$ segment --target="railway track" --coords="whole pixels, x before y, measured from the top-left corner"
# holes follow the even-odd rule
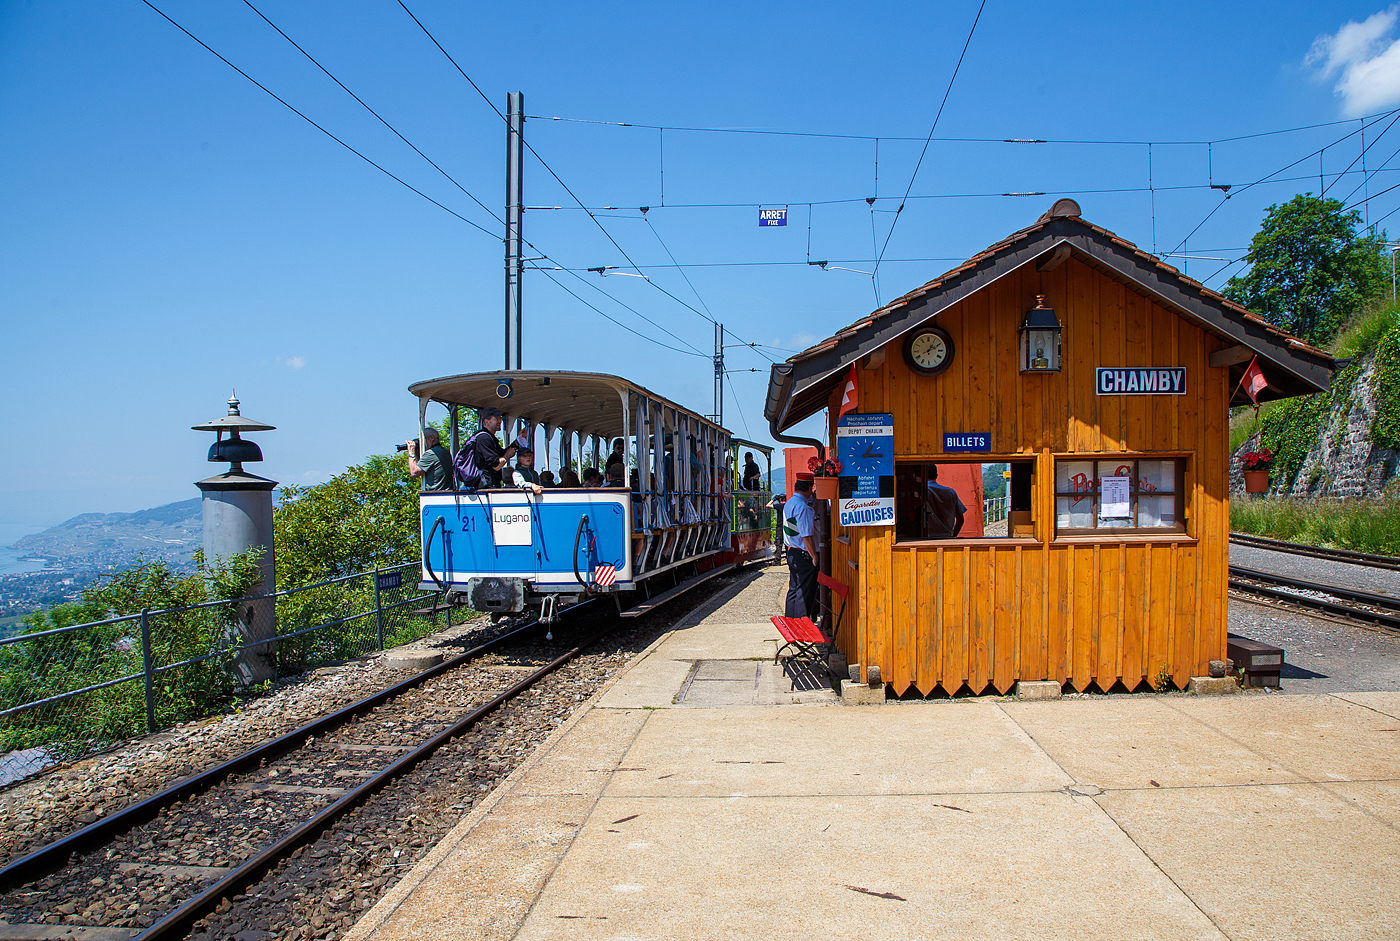
[[[1238,545],[1339,562],[1400,571],[1400,558],[1389,556],[1336,549],[1308,546],[1247,534],[1231,532],[1230,542]]]
[[[1271,601],[1374,625],[1400,633],[1400,600],[1387,596],[1339,586],[1296,579],[1239,566],[1230,565],[1228,587],[1234,591],[1265,598]]]
[[[416,806],[416,789],[450,777],[458,817],[470,805],[459,795],[487,790],[525,749],[511,744],[509,723],[493,716],[505,708],[525,713],[538,701],[547,714],[519,724],[534,731],[526,739],[541,740],[584,695],[563,682],[564,696],[530,696],[620,625],[576,607],[568,615],[574,635],[584,638],[566,652],[539,643],[540,626],[531,623],[192,777],[0,868],[0,921],[25,925],[29,938],[73,936],[78,928],[102,928],[104,938],[259,937],[331,937],[369,903],[390,877],[381,875],[359,886],[362,872],[398,872],[399,841],[423,847],[428,837],[416,836],[413,812],[404,826],[402,808]],[[331,896],[333,917],[271,918],[267,909],[306,896],[317,874],[334,876],[343,890]],[[405,790],[371,827],[346,822],[363,816],[386,791]]]

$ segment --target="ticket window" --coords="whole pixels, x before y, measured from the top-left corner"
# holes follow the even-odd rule
[[[1056,460],[1056,533],[1067,535],[1186,532],[1183,508],[1185,459],[1143,459],[1123,457],[1092,460]]]
[[[1030,510],[1032,461],[1008,462],[901,462],[896,465],[896,540],[915,540],[963,538],[994,538],[1011,536],[1013,510]]]

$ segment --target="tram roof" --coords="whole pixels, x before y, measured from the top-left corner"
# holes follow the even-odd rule
[[[476,409],[491,407],[498,408],[509,416],[589,434],[611,437],[619,436],[624,426],[623,400],[630,395],[643,396],[710,426],[729,432],[699,413],[619,376],[592,372],[508,370],[463,374],[415,382],[407,390],[421,399]],[[502,383],[509,383],[511,395],[503,398],[496,392]]]

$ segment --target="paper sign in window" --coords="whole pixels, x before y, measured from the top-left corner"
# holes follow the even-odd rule
[[[1105,519],[1126,518],[1131,515],[1131,502],[1130,493],[1131,477],[1102,477],[1100,481],[1100,517]]]

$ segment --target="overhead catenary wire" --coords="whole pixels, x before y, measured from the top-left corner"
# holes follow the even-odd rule
[[[1368,144],[1364,144],[1358,156],[1339,174],[1333,178],[1332,182],[1323,187],[1319,197],[1325,197],[1328,190],[1353,168],[1359,162],[1364,162],[1364,156],[1371,147],[1375,146],[1395,124],[1400,118],[1398,113],[1375,138]],[[1368,174],[1362,169],[1363,186],[1368,177]]]
[[[149,8],[217,58],[293,113],[362,160],[411,191],[474,228],[495,239],[501,237],[459,213],[410,184],[352,146],[311,118],[234,64],[156,6],[149,0],[141,0]]]
[[[1198,184],[1179,184],[1166,186],[1113,187],[1109,188],[970,192],[966,193],[942,193],[910,195],[905,201],[956,199],[1013,198],[1103,195],[1179,191],[1202,191],[1218,189],[1220,185]],[[746,209],[781,204],[812,207],[869,203],[872,197],[842,197],[829,199],[776,199],[739,202],[685,203],[646,207],[648,211],[694,209]],[[617,215],[611,217],[640,219],[641,206],[636,208],[616,205],[586,207],[537,205],[525,207],[531,211],[584,211],[596,214],[634,212],[639,215]],[[1304,181],[1313,179],[1312,174],[1301,176],[1272,178],[1250,185],[1261,185]],[[1379,169],[1368,171],[1368,175],[1382,172],[1400,172],[1400,168],[1392,168],[1388,171]],[[891,202],[897,197],[875,197],[877,202]],[[1353,170],[1345,175],[1361,175],[1360,171]]]
[[[1227,193],[1185,237],[1170,250],[1174,253],[1181,250],[1188,240],[1232,198],[1254,187],[1262,184],[1281,173],[1315,156],[1319,156],[1328,149],[1360,133],[1362,129],[1358,128],[1269,174],[1241,187],[1235,188],[1235,192]],[[1381,116],[1388,117],[1400,113],[1400,109],[1392,109]]]
[[[530,142],[522,137],[521,141],[540,164],[577,204],[586,212],[597,227],[634,270],[639,273],[643,271],[601,222],[551,166],[535,149]],[[506,117],[487,96],[455,59],[406,5],[403,0],[396,0],[399,4],[421,30],[488,105],[503,121],[507,121]],[[654,281],[647,279],[648,284],[713,324],[715,319],[700,311]]]
[[[1025,144],[1086,145],[1093,146],[1207,146],[1213,144],[1230,143],[1349,124],[1357,119],[1350,119],[1277,129],[1216,139],[1138,140],[1108,139],[1065,139],[1026,137],[983,138],[979,137],[934,137],[933,141],[951,143]],[[556,116],[532,115],[527,119],[567,123],[574,123],[681,132],[760,135],[835,139],[840,140],[922,142],[925,138],[892,134],[864,135],[859,134],[723,127],[665,125]],[[1368,120],[1382,116],[1385,112],[1364,116]]]
[[[708,358],[707,354],[683,349],[665,343],[652,337],[646,335],[613,317],[580,296],[552,275],[548,269],[535,269],[540,271],[557,286],[584,305],[623,329],[639,337],[665,349],[685,355],[703,358]]]
[[[981,0],[976,16],[967,36],[964,46],[950,78],[942,100],[920,154],[905,194],[906,202],[917,177],[937,126],[948,100],[985,6],[986,0]],[[872,275],[872,283],[876,282],[879,267],[906,203],[901,201],[886,237],[884,244],[878,254]],[[876,287],[876,303],[879,304],[879,291]]]
[[[464,187],[450,174],[414,144],[309,53],[248,0],[244,0],[245,4],[257,15],[303,55],[382,124],[470,199],[496,221],[504,225],[504,219]]]
[[[219,53],[165,13],[148,0],[142,1],[155,12],[205,49],[277,101],[327,136],[366,162],[419,196],[463,222],[468,224],[495,239],[501,238],[473,221],[463,216],[405,181],[368,157],[340,138],[335,135],[255,79]],[[636,310],[612,297],[605,292],[600,292],[654,326],[681,342],[692,346],[692,352],[673,347],[645,335],[612,317],[575,295],[576,299],[607,319],[640,337],[669,349],[688,355],[693,355],[705,358],[709,355],[698,350],[690,344],[670,331],[646,317]],[[441,172],[450,179],[449,175],[428,158],[416,147],[393,128],[380,117],[381,122],[392,131],[396,133],[406,143],[436,167]],[[311,60],[312,57],[303,50],[274,24],[260,13],[257,9],[253,8],[256,13],[281,34]],[[379,116],[363,102],[326,70],[321,69],[338,84],[354,97],[377,117]],[[455,185],[480,205],[480,201],[453,180]],[[499,217],[495,217],[493,212],[493,218],[500,222]],[[532,249],[538,250],[535,246],[531,245]],[[586,279],[579,278],[587,283]],[[572,290],[567,292],[573,294]],[[561,270],[568,270],[561,267]]]

